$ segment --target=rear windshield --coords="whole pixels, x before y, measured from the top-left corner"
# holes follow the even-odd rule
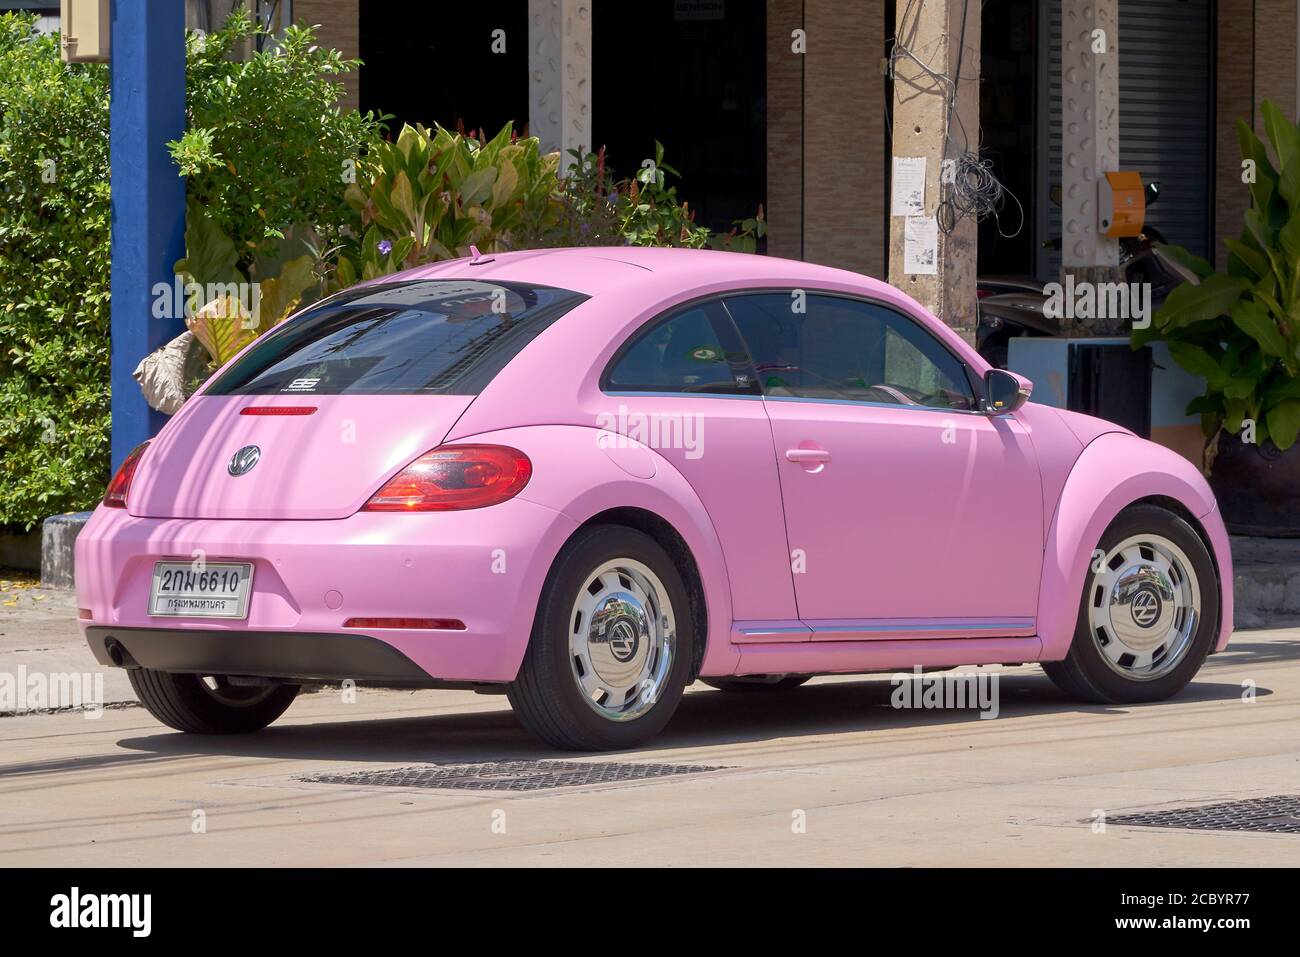
[[[478,394],[511,359],[555,320],[588,297],[579,293],[550,287],[478,281],[430,279],[362,288],[311,308],[272,332],[220,374],[207,395]]]

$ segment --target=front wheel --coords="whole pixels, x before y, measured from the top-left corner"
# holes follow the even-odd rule
[[[518,676],[506,693],[519,720],[529,731],[554,747],[570,750],[605,750],[632,747],[659,732],[669,721],[681,698],[690,669],[695,638],[686,588],[673,560],[656,541],[640,531],[622,526],[593,526],[579,532],[560,552],[544,587],[528,648]]]
[[[1183,689],[1201,667],[1215,639],[1219,613],[1219,592],[1213,562],[1202,540],[1186,521],[1169,511],[1153,505],[1139,505],[1123,511],[1105,532],[1092,560],[1080,604],[1076,629],[1067,658],[1059,662],[1044,662],[1044,669],[1055,684],[1073,697],[1096,703],[1131,703],[1164,699]]]
[[[128,669],[128,677],[136,694],[149,712],[162,723],[179,731],[200,734],[249,733],[263,729],[284,713],[298,693],[298,685],[234,685],[225,678],[163,672],[149,669]]]

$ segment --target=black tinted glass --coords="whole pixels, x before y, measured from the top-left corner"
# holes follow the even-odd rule
[[[821,294],[764,293],[729,297],[724,301],[754,361],[764,394],[775,398],[792,397],[967,410],[975,409],[975,398],[961,362],[915,321],[879,304]]]
[[[422,280],[360,289],[320,304],[276,329],[221,373],[207,393],[213,395],[476,394],[540,332],[587,297],[558,288],[454,279]]]

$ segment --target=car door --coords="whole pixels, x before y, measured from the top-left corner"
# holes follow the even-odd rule
[[[765,628],[769,623],[797,624],[797,613],[789,566],[778,473],[770,426],[749,360],[719,299],[706,299],[675,308],[639,327],[615,353],[600,380],[601,407],[590,409],[600,427],[655,450],[681,473],[702,501],[720,538],[731,589],[734,619],[743,633],[750,624]]]
[[[838,295],[793,292],[732,295],[724,301],[754,362],[773,432],[798,612],[817,640],[1032,635],[1043,549],[1040,480],[1030,438],[1016,417],[983,415],[972,375],[957,356],[917,320],[880,303]]]

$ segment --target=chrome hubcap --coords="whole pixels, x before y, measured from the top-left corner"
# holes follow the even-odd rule
[[[1182,661],[1190,647],[1200,619],[1200,593],[1197,578],[1185,553],[1171,541],[1159,535],[1138,535],[1124,540],[1095,562],[1088,605],[1090,632],[1103,658],[1112,669],[1130,679],[1151,680],[1169,673]]]
[[[672,667],[675,650],[675,616],[664,585],[650,569],[636,560],[622,558],[603,563],[588,576],[574,603],[570,617],[570,660],[573,674],[587,703],[606,719],[618,721],[639,717],[654,705]]]

